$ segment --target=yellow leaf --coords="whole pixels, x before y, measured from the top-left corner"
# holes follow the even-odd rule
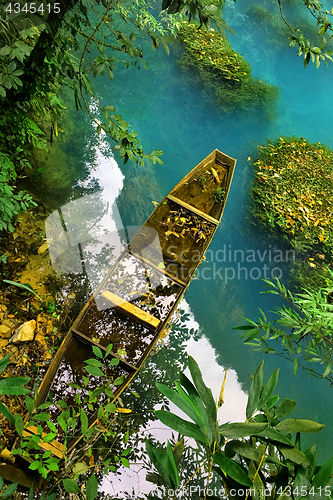
[[[131,413],[132,411],[131,409],[121,408],[117,408],[117,412],[122,413]]]
[[[218,184],[220,183],[220,180],[216,171],[212,166],[211,171],[215,179]]]
[[[44,244],[39,247],[37,252],[39,253],[37,254],[40,254],[46,251],[47,249],[48,251],[48,242],[46,242],[48,241],[44,242]]]

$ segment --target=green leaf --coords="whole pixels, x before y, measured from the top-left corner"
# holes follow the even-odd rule
[[[257,434],[257,436],[262,437],[264,437],[272,441],[274,441],[282,443],[290,446],[294,446],[294,444],[290,440],[277,430],[270,427],[269,427],[263,431]]]
[[[15,426],[16,430],[21,437],[22,437],[22,435],[24,427],[24,422],[21,415],[19,414],[18,413],[15,417]]]
[[[130,464],[128,459],[125,457],[121,456],[120,458],[123,466],[128,467],[126,468],[130,468]]]
[[[167,55],[170,55],[170,49],[167,43],[166,42],[162,36],[161,40],[161,44]]]
[[[0,360],[0,374],[4,371],[8,364],[10,360],[11,354],[8,354]]]
[[[91,366],[98,367],[102,367],[105,365],[100,361],[99,360],[92,358],[94,359],[91,359],[85,360],[85,363]]]
[[[33,461],[29,466],[29,469],[33,470],[37,470],[41,463],[39,460],[37,460]]]
[[[295,447],[292,447],[286,446],[282,444],[277,444],[277,447],[282,454],[287,458],[297,464],[301,464],[305,466],[310,466],[310,462],[302,451]]]
[[[200,427],[204,427],[205,425],[204,419],[195,405],[188,395],[182,390],[181,394],[165,385],[157,382],[155,385],[160,392],[177,406]],[[180,387],[178,383],[178,390],[180,390]]]
[[[266,423],[239,422],[234,423],[224,424],[219,427],[220,431],[225,438],[238,439],[245,438],[243,437],[258,435],[258,433],[262,433],[269,425]]]
[[[15,418],[15,417],[10,411],[4,404],[0,402],[0,411],[11,423],[15,424],[16,419]]]
[[[22,395],[26,394],[30,392],[29,390],[22,387],[21,386],[26,384],[30,381],[30,377],[16,377],[12,378],[7,378],[0,380],[0,394],[9,395]]]
[[[280,404],[277,408],[276,410],[275,417],[279,419],[284,417],[288,415],[293,411],[296,406],[296,402],[288,398],[285,398]]]
[[[296,432],[305,433],[319,432],[326,426],[313,421],[301,419],[286,419],[278,424],[275,428],[279,431],[282,432],[292,433]]]
[[[252,381],[250,389],[249,394],[246,410],[246,419],[250,418],[258,408],[258,405],[262,388],[263,378],[263,361],[257,368]]]
[[[281,398],[277,395],[273,395],[269,397],[266,403],[266,405],[269,410],[274,407],[279,400]]]
[[[172,413],[164,410],[157,410],[153,412],[161,422],[170,427],[177,432],[181,434],[186,436],[191,437],[205,444],[209,444],[208,438],[197,426],[190,422],[184,420]]]
[[[51,416],[50,413],[46,412],[42,412],[32,416],[33,420],[38,421],[43,421],[45,422],[49,420]]]
[[[86,484],[86,492],[87,500],[93,500],[97,497],[98,491],[98,485],[97,480],[95,474],[92,474],[88,480]]]
[[[10,497],[14,492],[15,494],[18,484],[19,483],[13,483],[7,487],[2,493],[0,496],[0,498],[6,498]]]
[[[188,356],[188,365],[192,378],[193,382],[198,393],[207,411],[209,427],[207,428],[213,433],[213,440],[217,440],[217,410],[215,402],[210,388],[207,387],[204,382],[202,376],[200,369],[196,361],[190,356]]]
[[[65,489],[68,493],[80,493],[80,489],[76,481],[68,478],[67,479],[63,479],[63,485]]]
[[[25,400],[25,404],[27,409],[30,415],[32,412],[34,407],[34,403],[31,397],[30,396],[26,396]]]
[[[269,379],[263,390],[262,394],[259,401],[258,406],[259,409],[263,407],[267,402],[269,398],[272,394],[277,384],[279,373],[279,368],[277,368],[272,374]]]
[[[178,489],[180,481],[179,477],[178,470],[173,451],[172,447],[169,441],[167,443],[167,453],[169,461],[167,469],[167,471],[172,479],[176,489]]]
[[[59,469],[59,465],[57,463],[51,462],[53,463],[47,464],[48,469],[52,471],[58,471]]]
[[[44,436],[43,437],[43,441],[47,443],[49,443],[53,441],[57,436],[57,432],[51,432],[49,433]]]
[[[117,411],[117,406],[113,403],[108,403],[105,407],[105,408],[108,412],[113,413]]]
[[[226,457],[224,452],[220,451],[220,452],[214,454],[213,457],[214,461],[218,464],[224,473],[224,474],[228,475],[237,482],[241,484],[246,486],[251,487],[253,483],[241,467],[237,463],[230,459]]]
[[[312,482],[311,484],[315,489],[326,486],[330,481],[333,474],[333,458],[330,458],[319,470],[314,477]]]
[[[100,368],[92,366],[86,366],[85,369],[88,373],[94,376],[103,377],[105,377],[104,373],[100,370]]]
[[[262,455],[256,448],[247,443],[237,440],[232,440],[227,443],[226,448],[228,447],[229,448],[241,456],[255,461],[260,462]]]
[[[40,296],[35,293],[30,287],[25,285],[18,282],[16,282],[9,280],[5,280],[4,278],[3,282],[5,282],[11,285],[13,285],[17,287],[22,288],[28,291],[33,294],[42,302],[44,302],[43,301]]]
[[[177,489],[179,485],[179,479],[178,472],[176,469],[176,479],[175,476],[175,472],[174,468],[175,462],[173,457],[173,464],[170,463],[170,457],[168,451],[159,449],[155,447],[147,440],[145,443],[147,452],[150,459],[152,463],[156,468],[163,479],[168,486],[174,489]]]
[[[94,345],[93,344],[92,348],[95,355],[101,359],[105,359],[103,357],[103,354],[100,348]]]

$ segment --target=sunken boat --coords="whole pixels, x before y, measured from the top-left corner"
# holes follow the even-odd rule
[[[41,447],[52,451],[55,456],[63,458],[65,437],[58,418],[64,408],[56,403],[60,400],[80,414],[80,403],[88,391],[103,385],[103,379],[97,375],[90,375],[88,386],[85,360],[97,358],[93,346],[97,347],[115,363],[110,363],[108,375],[117,382],[112,386],[113,400],[117,399],[138,372],[165,330],[196,270],[200,264],[221,220],[230,188],[236,160],[216,149],[184,177],[161,202],[121,254],[75,320],[52,361],[40,385],[36,405],[40,405],[46,401],[55,401],[48,409],[50,420],[56,425],[58,436],[51,442],[39,441]],[[100,401],[86,410],[90,417],[89,428],[98,420]],[[71,440],[66,442],[66,453],[69,454],[82,438],[78,424],[78,431]],[[38,434],[37,427],[25,426],[24,435]]]

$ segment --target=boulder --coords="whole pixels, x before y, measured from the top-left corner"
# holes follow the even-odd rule
[[[24,342],[30,341],[34,339],[34,334],[36,327],[36,323],[35,319],[30,321],[26,322],[21,325],[15,330],[14,335],[10,338],[9,343],[13,343]]]
[[[0,337],[3,338],[9,338],[11,337],[11,333],[12,331],[10,327],[6,325],[2,324],[0,326]]]

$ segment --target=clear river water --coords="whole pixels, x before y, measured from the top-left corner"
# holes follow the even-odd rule
[[[233,47],[250,62],[254,78],[276,85],[281,90],[274,111],[260,108],[241,113],[226,113],[216,104],[213,92],[202,85],[193,70],[182,68],[176,63],[183,48],[174,44],[168,57],[162,49],[152,52],[149,41],[143,44],[149,69],[118,66],[112,81],[105,77],[98,82],[98,90],[105,104],[113,104],[137,133],[146,151],[163,149],[163,165],[141,167],[130,164],[124,165],[116,155],[113,161],[106,137],[96,138],[95,128],[86,114],[71,112],[75,125],[72,134],[76,135],[76,148],[68,142],[62,146],[66,156],[75,166],[75,158],[91,172],[77,183],[83,190],[94,181],[98,190],[89,209],[91,218],[99,199],[103,204],[109,195],[112,203],[115,199],[123,226],[141,226],[154,208],[152,201],[159,202],[185,174],[216,148],[238,160],[223,219],[207,254],[205,279],[198,271],[198,279],[192,281],[181,307],[189,314],[182,328],[176,328],[164,342],[157,354],[148,360],[141,379],[134,383],[134,389],[145,401],[144,408],[155,404],[153,382],[156,375],[172,381],[180,365],[184,366],[183,354],[187,352],[194,356],[202,369],[207,385],[211,386],[217,398],[222,381],[224,368],[228,368],[225,402],[219,414],[221,421],[243,420],[250,375],[264,358],[266,379],[275,368],[280,367],[279,381],[276,391],[280,396],[295,399],[297,406],[291,416],[316,420],[327,425],[320,434],[306,436],[306,443],[317,442],[319,458],[323,461],[329,458],[333,449],[333,393],[327,381],[309,377],[300,369],[293,375],[293,364],[273,355],[265,355],[244,344],[234,327],[245,323],[244,317],[258,319],[259,307],[268,313],[279,304],[273,295],[259,293],[264,289],[263,265],[267,266],[267,278],[277,265],[285,281],[293,257],[286,244],[251,223],[249,219],[249,193],[253,179],[252,167],[248,157],[256,158],[257,146],[282,136],[301,136],[311,141],[321,142],[333,148],[332,78],[333,64],[315,69],[314,64],[304,69],[296,48],[290,49],[278,20],[278,11],[273,9],[273,25],[253,9],[257,2],[240,0],[236,3],[230,1],[225,8],[225,18],[238,36],[228,35]],[[119,481],[111,487],[105,482],[105,491],[119,491]],[[253,262],[242,262],[242,257],[250,254],[255,255]],[[94,288],[99,277],[92,271],[91,283]],[[106,209],[103,223],[112,225]],[[283,254],[282,263],[274,262],[274,256]],[[188,332],[192,327],[195,331],[195,337]],[[182,364],[177,357],[177,353],[182,356]],[[162,427],[153,422],[152,428]],[[74,199],[71,193],[66,202]],[[78,153],[78,143],[83,149]]]

